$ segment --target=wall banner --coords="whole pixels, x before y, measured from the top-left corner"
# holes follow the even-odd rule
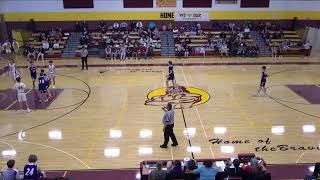
[[[175,21],[210,21],[208,12],[175,12]]]

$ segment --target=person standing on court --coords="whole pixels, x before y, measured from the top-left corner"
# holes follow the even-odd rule
[[[163,125],[164,139],[164,143],[161,145],[159,146],[162,148],[167,148],[167,145],[169,141],[169,137],[170,137],[173,143],[172,146],[177,146],[178,144],[177,140],[176,139],[175,135],[173,131],[174,123],[174,113],[173,108],[171,103],[168,103],[167,106],[162,108],[164,111],[165,112],[162,121]]]
[[[88,69],[87,59],[88,57],[88,50],[83,46],[81,50],[81,54],[82,66],[82,70],[84,70],[84,63],[86,66],[87,71]]]

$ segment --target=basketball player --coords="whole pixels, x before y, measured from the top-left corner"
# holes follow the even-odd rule
[[[260,85],[259,89],[256,95],[257,97],[262,89],[263,91],[266,96],[266,90],[265,86],[266,82],[268,76],[266,72],[266,66],[262,66],[262,74],[261,78]]]
[[[44,64],[44,59],[45,49],[43,48],[41,48],[38,53],[37,58],[37,63],[40,57],[42,61],[43,66]]]
[[[29,69],[32,81],[33,87],[34,90],[35,88],[35,82],[37,78],[36,66],[35,65],[33,61],[30,61]]]
[[[18,71],[17,73],[17,70],[15,62],[13,59],[11,59],[8,66],[9,70],[8,68],[8,74],[10,78],[11,76],[11,78],[15,84],[16,80],[16,79],[19,75],[20,76]]]
[[[37,162],[37,156],[33,154],[31,154],[30,156],[29,154],[28,162],[24,167],[24,175],[23,179],[28,180],[37,180],[43,177],[47,177],[46,176],[45,172],[41,171],[39,166],[38,166],[36,162]]]
[[[175,80],[173,68],[173,64],[172,61],[169,61],[168,64],[169,69],[169,73],[167,77],[166,83],[167,89],[169,86],[169,81],[171,80],[172,81],[172,85],[175,86]]]
[[[47,94],[51,99],[51,95],[49,89],[48,91],[49,85],[49,80],[43,69],[41,69],[41,71],[40,75],[38,79],[39,94],[39,101],[41,104],[43,98],[45,102],[48,102]]]
[[[21,82],[21,78],[19,77],[17,77],[16,82],[14,86],[14,89],[17,90],[17,100],[19,104],[20,108],[20,110],[23,110],[23,103],[24,103],[27,109],[27,112],[31,112],[31,110],[29,108],[27,101],[27,99],[25,91],[26,86],[25,84]]]
[[[53,63],[54,62],[50,60],[49,63],[48,69],[49,81],[50,85],[53,84],[53,88],[55,88],[55,67]]]

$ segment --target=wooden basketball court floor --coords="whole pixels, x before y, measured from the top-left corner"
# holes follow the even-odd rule
[[[30,153],[38,154],[40,166],[44,169],[56,170],[65,169],[96,169],[137,168],[141,160],[180,159],[185,157],[208,158],[236,157],[238,153],[247,153],[252,152],[264,158],[267,163],[279,164],[313,162],[319,161],[320,128],[318,124],[320,116],[319,107],[320,85],[320,65],[314,64],[299,65],[295,64],[267,65],[269,76],[267,83],[268,96],[253,97],[257,90],[261,74],[261,65],[211,65],[206,62],[258,62],[275,63],[267,58],[235,60],[208,59],[173,60],[175,64],[183,62],[186,66],[178,65],[174,67],[177,84],[186,87],[187,92],[200,97],[200,102],[188,104],[183,110],[175,108],[175,133],[179,143],[178,147],[171,147],[169,142],[168,149],[162,149],[158,146],[163,142],[161,106],[162,102],[150,103],[154,106],[144,104],[147,100],[161,94],[167,72],[166,63],[168,59],[144,60],[129,62],[129,64],[140,63],[149,64],[153,62],[153,66],[127,66],[122,62],[123,67],[101,67],[97,64],[117,64],[121,62],[108,62],[97,59],[88,62],[98,67],[89,67],[89,71],[82,71],[77,67],[57,67],[56,88],[62,91],[47,108],[34,110],[30,113],[19,113],[12,109],[15,103],[11,96],[9,105],[0,111],[0,150],[2,154],[0,162],[3,167],[7,159],[14,158],[18,169],[22,169]],[[10,98],[7,90],[13,86],[8,76],[4,74],[0,78],[0,99],[2,104]],[[27,69],[19,68],[23,73],[23,80],[31,89],[31,83]],[[57,65],[79,64],[79,60],[55,60]],[[306,62],[301,58],[287,58],[282,62]],[[35,97],[30,95],[35,92],[30,91],[28,95],[29,104],[37,104]],[[24,59],[19,58],[18,65],[25,65]],[[201,64],[187,66],[191,62],[202,62]],[[309,61],[320,62],[315,58]]]

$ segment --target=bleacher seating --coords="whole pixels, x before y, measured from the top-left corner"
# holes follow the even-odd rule
[[[59,44],[59,47],[55,48],[50,47],[49,49],[45,50],[45,58],[58,58],[62,56],[63,50],[66,46],[67,41],[70,35],[70,33],[63,33],[63,35],[61,36],[55,35],[46,37],[45,33],[43,32],[37,32],[39,33],[34,33],[33,32],[32,37],[29,38],[28,44],[35,49],[35,50],[37,54],[42,47],[44,41],[47,40],[52,43],[55,41]]]
[[[175,48],[179,46],[179,44],[185,43],[185,39],[190,38],[191,42],[191,43],[186,45],[192,48],[192,52],[189,56],[196,56],[200,54],[196,52],[196,48],[205,48],[205,55],[208,56],[215,56],[220,55],[220,53],[217,49],[209,47],[210,45],[210,40],[211,42],[211,43],[215,43],[219,41],[215,39],[209,39],[215,36],[220,36],[221,33],[224,33],[226,38],[225,37],[225,41],[228,41],[231,37],[232,31],[204,31],[203,35],[195,35],[195,32],[183,32],[183,34],[178,35],[174,35],[175,38],[179,37],[180,38],[179,42],[175,44]],[[242,41],[248,46],[252,47],[253,46],[257,47],[256,46],[255,42],[249,37],[250,38],[242,38]]]
[[[79,57],[80,55],[80,51],[83,46],[85,46],[89,48],[93,48],[104,49],[106,46],[106,40],[108,40],[108,38],[112,37],[114,46],[120,45],[124,43],[124,41],[126,34],[122,32],[113,32],[109,31],[105,33],[97,32],[93,32],[89,33],[90,41],[90,43],[81,45],[78,45],[76,52],[76,56]],[[138,32],[129,32],[128,37],[128,42],[126,43],[128,47],[132,47],[132,43],[133,44],[137,42],[141,39]],[[154,56],[160,56],[161,54],[161,39],[157,40],[153,39],[151,44],[152,44]]]
[[[275,46],[280,47],[278,46],[283,46],[282,43],[286,42],[284,41],[289,41],[290,43],[289,47],[285,50],[284,55],[286,56],[299,55],[303,55],[304,50],[301,38],[297,33],[296,31],[282,31],[283,35],[282,34],[281,38],[276,38],[275,35],[278,32],[276,31],[270,31],[268,32],[270,35],[265,35],[267,34],[262,32],[262,33],[266,40],[267,45],[271,48],[275,42]],[[268,36],[270,37],[268,38],[267,36]]]

